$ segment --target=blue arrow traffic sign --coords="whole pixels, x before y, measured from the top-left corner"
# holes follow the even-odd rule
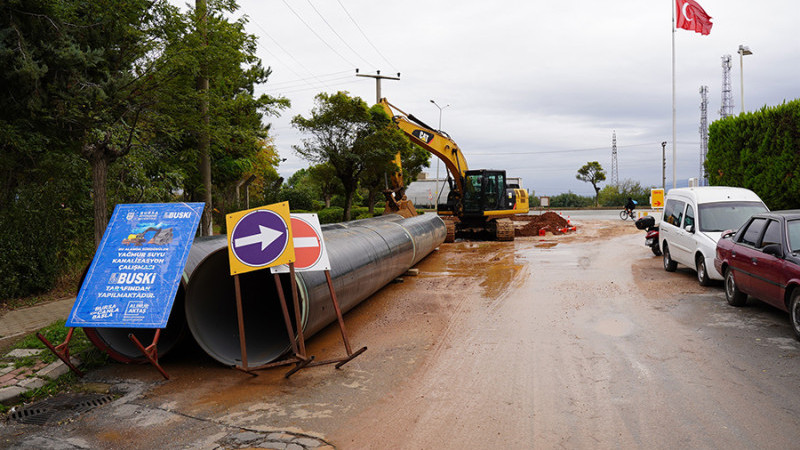
[[[231,232],[230,241],[230,251],[237,260],[246,266],[253,268],[261,268],[268,267],[282,256],[287,249],[290,236],[289,228],[283,217],[277,212],[267,209],[256,209],[239,218]]]

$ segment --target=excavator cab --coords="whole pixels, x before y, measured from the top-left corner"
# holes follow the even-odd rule
[[[470,170],[465,172],[464,184],[463,213],[472,216],[483,216],[485,211],[495,211],[508,209],[505,204],[506,184],[506,175],[505,171],[497,170]]]

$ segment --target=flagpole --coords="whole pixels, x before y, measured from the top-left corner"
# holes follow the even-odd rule
[[[672,135],[673,157],[673,188],[676,188],[676,144],[677,146],[676,137],[676,63],[675,44],[676,22],[676,0],[670,0],[672,4]]]

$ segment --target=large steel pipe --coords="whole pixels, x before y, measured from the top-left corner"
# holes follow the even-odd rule
[[[196,267],[211,253],[227,246],[226,236],[198,237],[193,242],[168,321],[167,327],[161,331],[157,347],[158,357],[162,357],[183,340],[188,334],[184,310],[185,295],[188,281],[190,276]],[[153,341],[155,330],[135,328],[85,328],[84,331],[88,338],[95,346],[104,351],[112,358],[122,363],[141,362],[146,362],[147,360],[129,338],[129,334],[134,334],[141,343],[146,346]]]
[[[330,259],[333,284],[342,310],[346,312],[412,267],[444,241],[447,231],[444,223],[436,214],[427,214],[407,219],[395,215],[323,226],[323,235]],[[197,343],[213,358],[225,365],[239,365],[241,354],[233,277],[230,276],[227,249],[221,248],[210,253],[193,271],[187,287],[185,307],[188,326]],[[240,283],[245,325],[248,365],[255,366],[271,362],[287,352],[291,345],[283,320],[273,275],[267,269],[240,275]],[[296,276],[304,334],[309,337],[336,320],[324,272],[297,272]],[[291,309],[291,292],[289,275],[281,275],[280,281]]]

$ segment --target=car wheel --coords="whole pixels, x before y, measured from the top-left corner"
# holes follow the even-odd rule
[[[725,272],[724,280],[726,300],[732,306],[740,307],[746,305],[747,295],[738,289],[735,282],[733,271],[730,267]]]
[[[698,281],[701,286],[708,286],[712,283],[708,275],[706,267],[705,259],[702,255],[698,255],[696,259],[696,269]]]
[[[671,259],[668,245],[664,242],[662,251],[663,253],[663,264],[665,271],[670,272],[674,272],[677,268],[677,263]]]
[[[800,340],[800,288],[795,288],[793,291],[790,302],[790,318],[792,327],[794,332],[797,339]]]

